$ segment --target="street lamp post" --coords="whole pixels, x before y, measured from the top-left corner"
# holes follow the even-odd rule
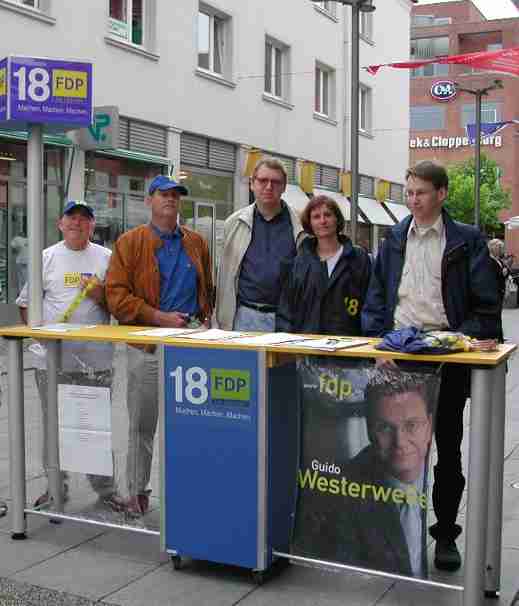
[[[481,171],[481,119],[482,97],[487,96],[490,91],[504,88],[501,80],[495,80],[493,85],[484,88],[476,89],[469,89],[461,87],[456,83],[454,83],[458,91],[467,93],[475,96],[475,117],[476,121],[475,144],[475,156],[474,203],[474,225],[479,228],[480,226],[480,193]]]
[[[351,8],[351,94],[350,123],[351,127],[350,138],[351,203],[351,215],[350,219],[351,231],[351,240],[355,244],[357,240],[358,197],[359,189],[359,48],[360,26],[360,12],[374,12],[373,0],[331,0]],[[344,157],[343,172],[346,169]],[[346,82],[346,73],[343,74],[344,80]],[[344,138],[346,132],[344,122]],[[322,4],[316,0],[311,1]]]

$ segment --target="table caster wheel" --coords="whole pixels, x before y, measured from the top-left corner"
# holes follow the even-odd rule
[[[252,578],[254,583],[258,586],[259,586],[263,585],[266,579],[265,571],[261,570],[253,570],[252,573]]]
[[[173,565],[174,570],[180,570],[182,566],[182,560],[180,555],[172,555],[171,557],[171,561]]]

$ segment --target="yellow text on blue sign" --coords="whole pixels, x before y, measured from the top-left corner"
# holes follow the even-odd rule
[[[66,97],[86,99],[88,94],[88,76],[87,72],[70,70],[55,69],[53,72],[53,96],[58,97]]]
[[[1,68],[0,71],[0,96],[5,96],[6,94],[6,68]]]

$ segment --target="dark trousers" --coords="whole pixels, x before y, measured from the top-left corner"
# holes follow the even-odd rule
[[[437,411],[435,433],[438,460],[434,469],[433,502],[437,523],[430,527],[430,534],[436,539],[454,540],[460,535],[462,528],[456,522],[457,515],[465,484],[465,479],[462,472],[461,453],[461,445],[463,434],[463,414],[466,401],[470,394],[470,367],[463,365],[445,364],[442,369],[441,383]]]

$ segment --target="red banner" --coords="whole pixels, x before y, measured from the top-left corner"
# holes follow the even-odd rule
[[[519,76],[519,47],[495,51],[474,52],[460,55],[444,56],[426,60],[418,61],[411,61],[369,66],[364,68],[372,75],[376,75],[378,71],[381,67],[390,67],[402,69],[412,69],[433,63],[446,64],[458,64],[482,69],[494,72],[505,73]]]

